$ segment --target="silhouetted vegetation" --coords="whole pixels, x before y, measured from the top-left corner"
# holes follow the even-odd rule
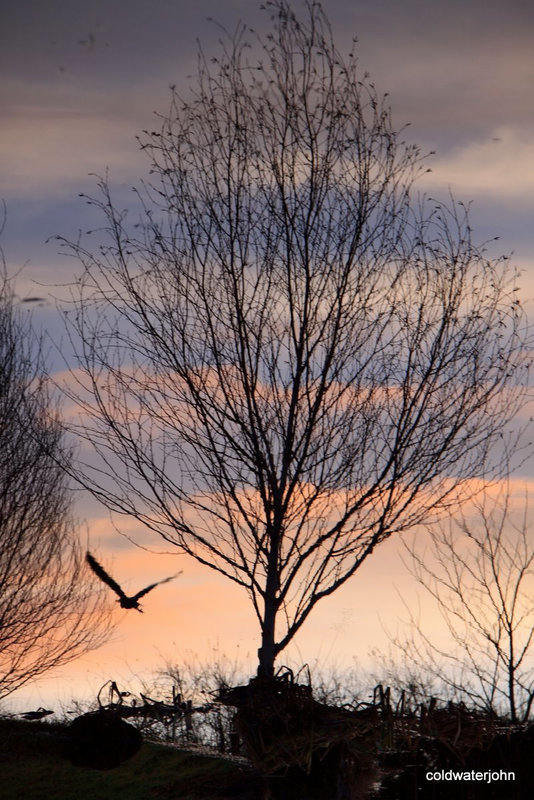
[[[445,684],[450,693],[474,707],[491,712],[507,713],[512,722],[523,722],[529,719],[534,699],[534,593],[532,586],[534,571],[534,544],[528,510],[528,496],[523,501],[522,508],[514,510],[507,486],[495,496],[485,492],[463,513],[459,511],[445,523],[428,530],[427,547],[424,551],[414,543],[409,548],[412,572],[433,599],[449,634],[449,647],[440,647],[411,613],[411,626],[393,641],[408,663]]]
[[[29,323],[28,313],[17,308],[13,287],[4,264],[0,259],[0,698],[8,695],[29,681],[99,646],[107,637],[109,617],[100,593],[86,578],[66,469],[72,458],[71,448],[67,443],[57,406],[49,387],[43,350]]]
[[[76,775],[66,763],[59,765],[59,758],[72,758],[75,734],[75,764],[91,764],[92,769],[78,768],[84,777],[76,796],[83,800],[99,787],[98,797],[115,798],[114,787],[131,781],[132,791],[128,797],[233,798],[243,800],[411,800],[416,797],[425,800],[494,798],[498,800],[530,800],[534,789],[530,758],[534,741],[534,724],[514,724],[496,714],[469,709],[465,704],[442,701],[432,697],[415,704],[409,692],[377,685],[371,699],[337,707],[316,701],[309,683],[297,683],[288,669],[273,680],[258,678],[243,686],[219,689],[218,702],[231,711],[226,735],[234,754],[221,756],[207,751],[197,736],[181,738],[177,746],[160,749],[146,742],[138,753],[111,771],[113,754],[122,748],[121,760],[129,755],[124,748],[132,746],[133,736],[117,729],[123,713],[128,719],[125,730],[142,721],[133,705],[121,704],[79,718],[70,727],[4,720],[0,725],[0,749],[6,769],[22,797],[46,798],[46,791],[26,792],[30,781],[39,773],[42,780],[56,781],[51,772],[66,776],[66,786],[72,787]],[[493,774],[494,779],[434,780],[427,776],[449,771],[484,775]],[[174,724],[170,717],[161,716],[159,731]],[[106,780],[92,777],[95,771],[106,769]],[[502,772],[513,775],[512,781],[494,776]],[[108,729],[102,743],[101,721]],[[75,730],[81,725],[84,729],[81,736]]]

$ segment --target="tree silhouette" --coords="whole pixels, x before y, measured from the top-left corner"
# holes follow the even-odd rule
[[[298,20],[285,2],[274,2],[272,33],[257,41],[261,57],[247,56],[248,29],[243,25],[209,64],[201,52],[195,87],[186,101],[173,92],[172,106],[158,130],[146,133],[141,145],[151,158],[152,183],[140,191],[141,219],[133,228],[113,203],[107,180],[100,181],[101,195],[88,199],[105,214],[107,237],[99,247],[65,242],[84,266],[67,318],[79,359],[74,396],[83,416],[75,430],[99,456],[82,464],[77,478],[114,512],[134,516],[167,541],[244,587],[260,625],[259,674],[272,675],[275,658],[295,635],[318,602],[346,582],[383,540],[450,504],[470,479],[499,469],[506,425],[523,401],[523,318],[506,259],[493,261],[472,240],[466,207],[411,199],[410,187],[422,169],[420,152],[394,129],[387,104],[360,70],[352,53],[345,60],[335,48],[326,18],[317,3],[309,3],[307,20]]]
[[[534,593],[531,588],[534,571],[534,548],[527,497],[519,517],[513,507],[509,485],[495,496],[488,491],[474,502],[470,514],[458,513],[446,523],[430,530],[429,549],[423,554],[417,543],[407,546],[411,557],[407,566],[434,601],[452,641],[446,648],[435,643],[433,638],[411,612],[409,630],[392,640],[411,665],[422,670],[460,697],[487,711],[506,712],[514,723],[528,720],[534,700]]]
[[[29,326],[27,312],[16,311],[12,287],[3,268],[0,280],[0,698],[8,695],[30,680],[100,645],[107,636],[108,619],[100,593],[84,579],[83,560],[71,511],[71,499],[65,467],[71,458],[71,453],[65,442],[57,411],[48,390],[41,348]]]

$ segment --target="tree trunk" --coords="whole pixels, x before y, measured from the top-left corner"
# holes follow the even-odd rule
[[[515,700],[515,674],[514,659],[513,642],[511,641],[510,643],[508,669],[508,687],[509,695],[510,717],[512,723],[517,723],[517,712]]]
[[[258,661],[257,677],[272,678],[274,674],[274,663],[277,653],[275,645],[275,626],[277,610],[277,596],[279,584],[278,556],[280,537],[278,533],[273,533],[270,538],[271,544],[268,560],[268,568],[264,601],[264,616],[262,622],[262,643],[258,651]]]
[[[258,651],[258,657],[259,659],[257,673],[258,677],[272,678],[274,676],[275,644],[274,640],[275,622],[275,611],[273,602],[266,600],[264,618],[262,628],[262,644]]]

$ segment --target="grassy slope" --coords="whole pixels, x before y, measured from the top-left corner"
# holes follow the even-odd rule
[[[202,757],[168,747],[145,743],[137,755],[116,769],[103,772],[73,766],[61,756],[61,746],[47,732],[61,735],[65,731],[60,726],[0,720],[0,797],[4,800],[119,800],[146,800],[153,797],[162,800],[209,800],[216,797],[238,800],[254,796],[254,778],[233,763],[219,758]]]

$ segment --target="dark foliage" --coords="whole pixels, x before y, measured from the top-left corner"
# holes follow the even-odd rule
[[[114,768],[133,756],[140,749],[142,742],[142,736],[137,729],[123,720],[114,711],[100,711],[88,713],[74,720],[69,730],[70,741],[67,746],[66,755],[74,765],[105,770]]]

